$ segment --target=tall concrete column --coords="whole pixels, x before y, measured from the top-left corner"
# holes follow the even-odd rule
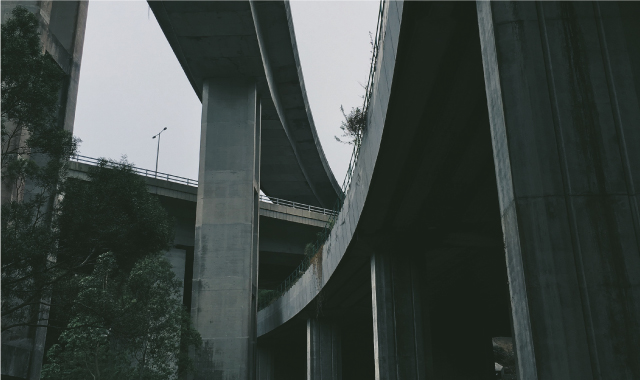
[[[426,379],[423,325],[423,317],[421,307],[421,288],[416,266],[410,255],[389,252],[375,252],[371,258],[371,273],[374,343],[375,376],[376,380],[419,380]]]
[[[506,251],[515,340],[520,379],[640,379],[640,218],[639,207],[640,175],[640,9],[639,3],[507,2],[479,2],[477,8],[495,164]]]
[[[256,375],[257,380],[275,380],[275,367],[273,349],[269,347],[262,345],[258,345],[257,350],[257,371],[256,369],[257,377]]]
[[[255,378],[256,315],[258,252],[258,214],[260,147],[260,105],[254,81],[243,78],[213,78],[204,81],[202,101],[203,105],[198,193],[197,202],[195,237],[194,271],[191,315],[195,326],[202,336],[204,348],[196,359],[197,372],[196,379],[229,379],[246,380]]]
[[[317,318],[311,318],[307,320],[307,380],[342,380],[341,336],[339,326],[329,321]]]
[[[1,17],[3,25],[7,20],[16,6],[22,6],[37,16],[40,25],[39,32],[43,46],[65,74],[59,96],[60,111],[58,117],[60,127],[73,132],[73,127],[80,69],[81,64],[88,7],[88,1],[3,1],[1,9]],[[40,379],[41,370],[45,353],[45,346],[49,313],[49,295],[41,298],[41,304],[32,306],[32,321],[37,322],[38,327],[27,327],[10,329],[2,333],[2,352],[3,358],[0,372],[2,376],[10,376],[17,379]],[[3,182],[0,191],[2,204],[11,201],[21,200],[22,194],[18,194],[14,186]],[[31,155],[32,158],[40,164],[49,159],[41,155]],[[38,184],[26,182],[26,187],[30,190],[38,191]],[[6,126],[11,130],[16,126],[9,121]],[[26,135],[21,135],[18,139],[24,139]],[[24,144],[23,140],[15,143]]]

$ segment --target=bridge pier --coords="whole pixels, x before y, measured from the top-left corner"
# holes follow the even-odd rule
[[[59,128],[73,132],[79,78],[88,8],[88,1],[49,2],[3,1],[1,12],[3,25],[7,20],[16,6],[23,6],[38,17],[40,38],[45,51],[50,54],[64,74],[59,95],[60,109],[58,115]],[[3,358],[0,370],[1,376],[16,379],[40,380],[41,368],[44,360],[49,312],[48,301],[45,297],[40,305],[34,305],[30,312],[33,321],[38,321],[38,327],[19,327],[2,332],[2,350]],[[0,194],[2,205],[18,198],[17,189],[2,181]],[[47,158],[34,154],[32,158],[41,162]],[[7,126],[10,130],[16,127],[13,122],[8,121]],[[32,188],[37,184],[29,182],[25,186]]]
[[[204,81],[202,101],[203,107],[195,235],[194,271],[191,314],[193,322],[203,339],[203,349],[196,359],[197,379],[217,378],[246,380],[255,378],[258,242],[260,168],[260,120],[261,110],[255,84],[251,79],[236,78],[213,78]]]
[[[307,380],[342,380],[342,364],[341,335],[339,326],[327,320],[318,318],[309,318],[307,321]]]
[[[374,342],[375,380],[419,380],[426,379],[423,323],[421,286],[414,258],[397,250],[392,254],[394,249],[390,248],[383,252],[377,251],[372,254],[371,261],[371,276]]]
[[[640,93],[640,48],[638,44],[640,9],[639,4],[622,2],[566,3],[477,2],[477,9],[495,166],[506,251],[519,379],[640,379],[640,218],[638,192],[640,188]]]
[[[257,363],[256,376],[257,380],[275,380],[275,371],[274,354],[271,348],[267,347],[263,345],[258,345],[257,350]]]

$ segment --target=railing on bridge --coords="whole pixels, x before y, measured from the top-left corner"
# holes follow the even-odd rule
[[[151,178],[156,178],[161,180],[165,180],[171,182],[197,187],[199,182],[196,180],[164,173],[154,171],[154,170],[145,169],[132,166],[132,170],[137,174],[143,176]],[[76,155],[71,157],[70,161],[74,161],[76,162],[83,163],[95,166],[102,160],[94,158],[80,155]],[[105,160],[107,167],[116,167],[116,164],[109,161]]]
[[[316,241],[309,244],[305,250],[305,255],[302,261],[299,265],[276,289],[263,291],[258,300],[258,310],[262,309],[281,296],[292,286],[296,283],[309,267],[314,256],[321,254],[324,245],[336,221],[338,215],[342,208],[346,194],[350,186],[353,173],[360,151],[360,147],[363,136],[362,131],[356,137],[353,143],[353,149],[348,168],[342,186],[342,191],[333,209],[332,213],[323,230],[319,235]],[[381,0],[379,10],[376,33],[373,43],[373,48],[368,81],[365,89],[365,93],[363,105],[363,111],[366,116],[368,125],[369,116],[368,112],[375,82],[376,67],[380,42],[383,37],[382,32],[385,3],[390,0]]]
[[[267,196],[263,194],[259,194],[259,200],[268,203],[285,206],[292,207],[296,209],[305,210],[331,216],[336,215],[335,211],[323,208],[299,203],[278,198],[272,197]]]
[[[292,207],[296,209],[305,210],[332,216],[336,214],[336,212],[332,210],[300,203],[273,197],[270,197],[260,193],[259,200],[268,203]],[[139,175],[151,178],[155,178],[175,183],[184,184],[195,187],[198,187],[198,181],[196,180],[164,173],[154,171],[154,170],[145,169],[132,166],[133,172]],[[95,166],[102,160],[86,156],[76,155],[71,157],[71,161],[88,164]],[[117,164],[105,159],[106,167],[116,167]]]

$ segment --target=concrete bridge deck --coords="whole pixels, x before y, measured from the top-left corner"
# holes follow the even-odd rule
[[[261,190],[267,195],[311,205],[332,208],[341,190],[330,169],[318,138],[307,97],[298,55],[291,13],[287,2],[247,2],[149,1],[149,5],[182,67],[196,94],[202,99],[204,81],[208,78],[249,77],[255,80],[261,104]]]

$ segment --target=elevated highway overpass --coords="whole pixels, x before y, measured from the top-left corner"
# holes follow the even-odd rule
[[[267,194],[322,207],[342,196],[326,165],[315,134],[297,58],[293,26],[287,3],[241,3],[151,2],[151,6],[195,90],[203,100],[203,136],[197,205],[192,316],[205,341],[204,355],[198,356],[199,377],[250,378],[255,371],[258,379],[494,379],[492,337],[509,336],[514,339],[519,379],[597,379],[606,367],[611,378],[630,379],[640,376],[640,369],[632,358],[640,356],[640,238],[636,172],[640,172],[640,157],[632,147],[640,144],[639,58],[637,19],[640,7],[627,3],[453,3],[383,2],[370,90],[367,94],[367,126],[342,207],[327,238],[309,264],[254,316],[256,265],[249,255],[256,243],[256,225],[247,215],[244,235],[234,235],[234,241],[253,241],[242,250],[211,250],[208,241],[221,242],[219,234],[237,222],[223,210],[252,211],[251,191],[230,199],[228,189],[253,186],[254,200],[259,187]],[[238,268],[212,269],[229,258],[244,257],[245,279],[232,285],[220,279]],[[279,149],[261,151],[256,141],[278,145]],[[243,179],[229,177],[228,170],[249,172]],[[331,195],[322,197],[318,180]],[[226,147],[239,140],[235,154]],[[230,297],[215,296],[225,290]]]
[[[640,9],[636,3],[488,3],[386,2],[366,133],[344,205],[326,242],[302,277],[258,313],[259,358],[258,377],[269,378],[474,379],[495,378],[491,337],[514,337],[519,379],[631,379],[640,376],[640,368],[632,358],[639,355],[640,256],[637,187],[640,159],[634,147],[640,145],[639,56],[637,19]]]
[[[317,233],[323,229],[333,213],[331,210],[260,195],[259,212],[261,227],[260,233],[259,262],[260,282],[258,288],[268,290],[274,288],[296,268],[301,262],[306,244],[314,239]],[[174,266],[175,273],[183,282],[187,291],[185,295],[185,304],[190,305],[190,293],[193,270],[188,266],[193,266],[194,244],[194,232],[198,181],[145,169],[133,167],[133,171],[146,182],[149,192],[156,195],[163,207],[174,222],[174,248],[166,254]],[[88,173],[91,167],[97,165],[99,160],[83,156],[76,156],[69,163],[69,178],[88,180]]]
[[[197,379],[494,379],[491,338],[508,335],[514,339],[519,379],[640,379],[640,248],[640,149],[640,32],[638,3],[464,2],[383,2],[367,103],[367,124],[348,189],[342,193],[325,161],[306,98],[290,11],[286,2],[150,2],[150,6],[203,106],[200,167],[197,192],[149,180],[149,186],[185,219],[185,239],[193,242],[191,318],[203,337],[204,349],[196,355]],[[273,215],[297,213],[260,203],[260,190],[269,196],[323,208],[343,204],[327,237],[309,263],[284,288],[270,283],[279,293],[258,311],[260,257],[267,246],[266,234]],[[271,233],[282,236],[285,227],[277,226]]]

